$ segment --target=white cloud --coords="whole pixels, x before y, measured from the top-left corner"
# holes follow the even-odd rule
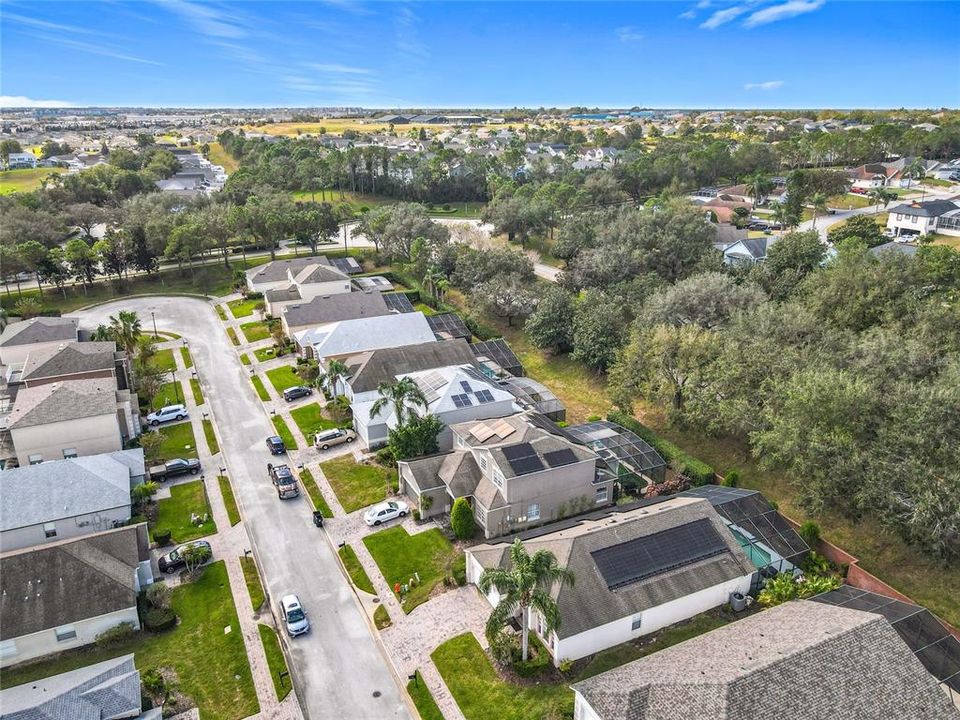
[[[305,65],[310,68],[319,72],[324,72],[341,74],[368,75],[372,74],[371,70],[366,68],[356,67],[333,63],[306,63]]]
[[[751,28],[795,17],[804,14],[815,11],[824,5],[825,0],[788,0],[788,2],[764,8],[753,13],[744,21],[744,27]]]
[[[711,0],[699,0],[695,7],[699,9],[705,9],[711,6]]]
[[[164,63],[128,54],[122,51],[113,49],[101,43],[86,42],[44,33],[26,33],[29,35],[53,45],[91,54],[135,63],[162,66]]]
[[[222,11],[213,4],[189,2],[185,0],[162,0],[158,4],[184,19],[197,32],[208,37],[238,39],[246,37],[248,33],[244,22],[240,21],[238,17]]]
[[[70,107],[74,104],[66,101],[51,99],[34,99],[24,96],[18,96],[0,95],[0,107],[9,108],[61,108]]]
[[[684,19],[691,20],[696,18],[696,12],[693,10],[689,10],[682,13],[678,16],[680,19]]]
[[[403,55],[420,59],[425,58],[429,55],[427,47],[420,39],[418,29],[420,19],[410,7],[401,6],[398,11],[396,30],[396,48]]]
[[[748,91],[755,90],[769,91],[778,89],[784,85],[784,81],[780,80],[772,80],[774,81],[769,81],[757,83],[748,83],[744,85],[744,89]]]
[[[640,41],[644,39],[644,35],[636,28],[632,26],[623,26],[616,29],[616,34],[620,42],[628,43]]]
[[[51,22],[14,13],[6,12],[3,15],[3,19],[7,21],[41,30],[50,31],[68,32],[79,34],[93,34],[92,30],[75,26],[56,23]]]
[[[732,21],[749,10],[749,5],[735,5],[715,12],[699,26],[702,28],[712,30]]]

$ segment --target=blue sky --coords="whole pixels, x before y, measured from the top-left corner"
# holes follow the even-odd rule
[[[684,2],[363,2],[348,0],[281,2],[203,2],[199,0],[73,2],[2,2],[0,104],[189,106],[220,107],[360,105],[370,107],[639,106],[662,107],[957,107],[960,103],[960,64],[956,43],[960,2],[846,2],[834,0],[688,0]]]

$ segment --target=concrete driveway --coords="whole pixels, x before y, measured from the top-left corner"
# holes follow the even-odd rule
[[[401,691],[326,538],[312,525],[309,500],[305,497],[280,502],[266,475],[266,464],[272,459],[263,440],[275,432],[254,392],[247,367],[242,366],[214,310],[207,301],[185,297],[148,297],[127,299],[73,314],[85,329],[93,329],[121,310],[137,311],[146,330],[154,312],[159,330],[175,332],[187,339],[206,396],[222,438],[222,450],[252,546],[263,570],[265,586],[273,608],[283,594],[298,593],[312,622],[312,632],[287,643],[298,697],[307,718],[337,717],[352,720],[381,720],[410,717]]]

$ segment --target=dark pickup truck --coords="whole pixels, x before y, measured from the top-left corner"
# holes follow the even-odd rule
[[[201,469],[201,465],[199,460],[195,458],[184,459],[180,458],[176,458],[167,462],[162,465],[153,466],[149,468],[149,475],[150,479],[155,481],[164,480],[186,474],[197,474]]]
[[[272,482],[277,489],[279,499],[295,498],[299,496],[300,492],[297,480],[290,468],[286,465],[279,465],[275,466],[268,463],[267,467],[269,476]]]

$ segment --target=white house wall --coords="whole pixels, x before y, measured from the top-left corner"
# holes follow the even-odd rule
[[[592,708],[579,692],[574,691],[575,693],[574,720],[602,720],[600,715]]]
[[[131,505],[127,505],[78,516],[60,519],[52,521],[57,535],[47,538],[44,523],[11,529],[0,533],[0,549],[4,552],[62,541],[112,529],[127,522],[131,516]]]
[[[118,418],[115,412],[108,414],[75,420],[57,422],[21,428],[14,428],[10,430],[18,461],[21,466],[28,466],[30,455],[41,455],[44,461],[64,459],[63,449],[75,448],[79,456],[86,456],[122,450],[122,443]]]

